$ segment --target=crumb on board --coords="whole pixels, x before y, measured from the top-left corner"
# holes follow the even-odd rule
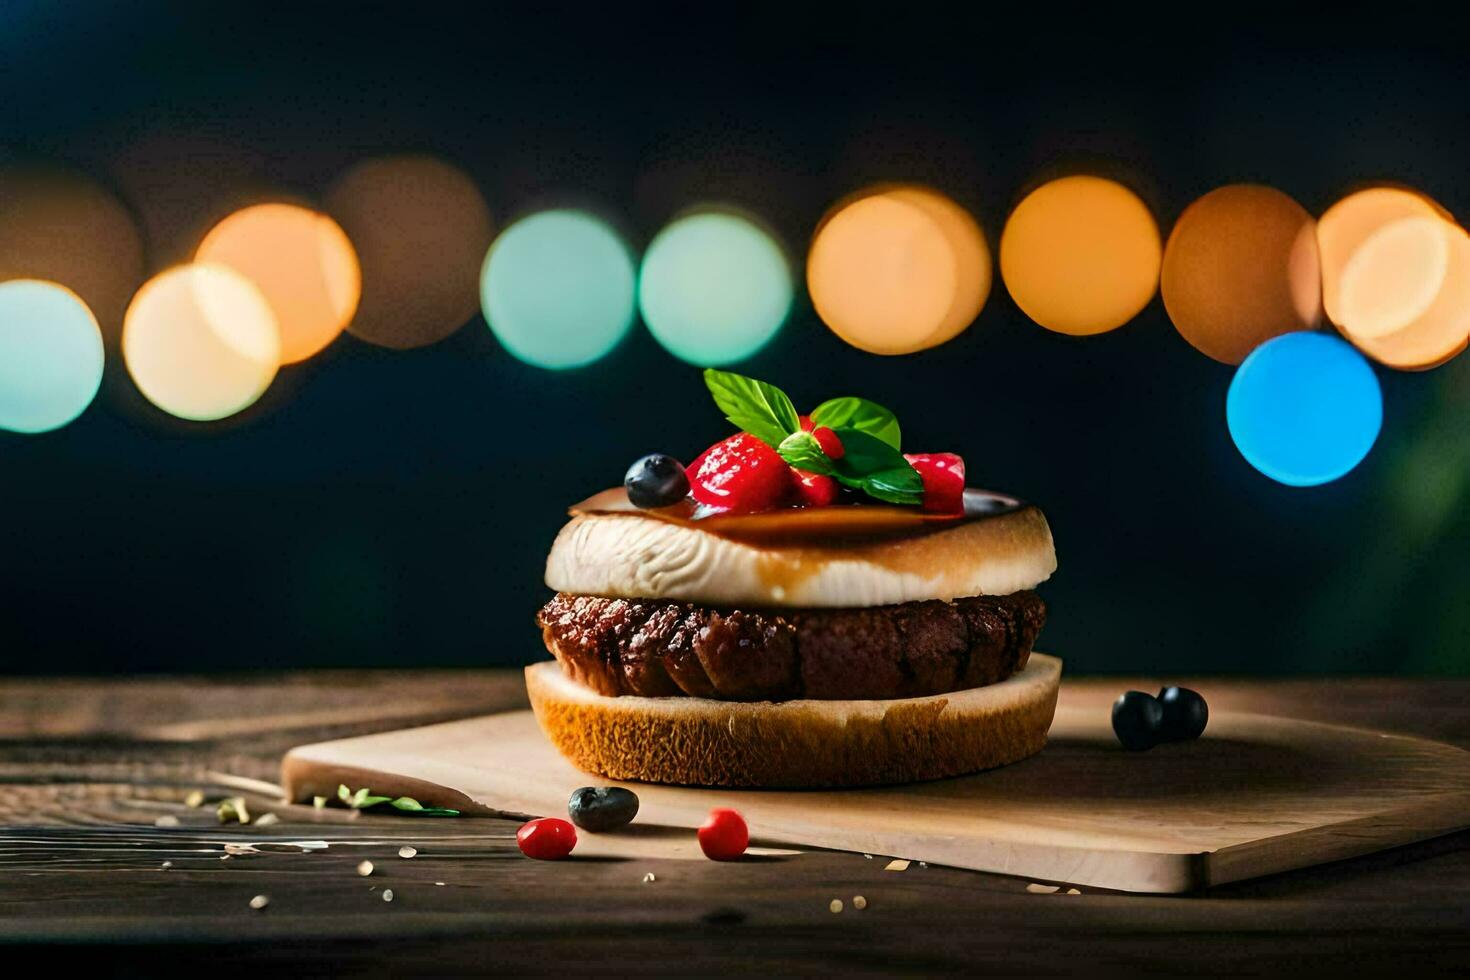
[[[1033,882],[1026,885],[1026,892],[1034,894],[1053,894],[1059,891],[1059,886],[1055,885],[1049,885]]]
[[[865,897],[861,895],[855,895],[852,900],[852,904],[855,910],[865,910],[867,906],[867,901]]]
[[[202,806],[205,801],[205,794],[200,790],[196,789],[188,793],[184,800],[185,805],[191,808],[198,808]]]
[[[433,883],[437,886],[445,886],[446,883],[443,881],[436,881]]]
[[[652,872],[646,872],[642,879],[643,883],[651,883],[656,881],[656,875]]]
[[[829,904],[829,909],[833,914],[842,913],[844,905],[841,899],[833,898]]]
[[[154,827],[165,828],[180,827],[180,822],[178,817],[167,813],[156,818],[154,822]]]
[[[258,817],[254,822],[254,826],[259,827],[269,826],[278,823],[279,819],[278,815],[272,812],[268,812]]]
[[[382,894],[382,900],[385,902],[392,902],[394,899],[394,893],[392,889],[385,889]]]
[[[374,870],[374,864],[368,860],[364,860],[357,865],[357,872],[360,876],[365,877],[372,875]]]
[[[321,809],[325,808],[328,798],[325,796],[314,796],[312,803],[314,809]]]
[[[406,845],[399,848],[398,853],[398,857],[405,859],[413,859],[418,853],[417,848]]]
[[[268,905],[270,900],[268,896],[264,894],[258,894],[251,899],[249,903],[250,908],[257,910],[264,910]]]
[[[161,869],[166,870],[170,869],[173,865],[172,861],[166,860],[161,863]]]
[[[909,860],[901,859],[893,859],[884,867],[884,871],[902,872],[907,870],[911,863]]]
[[[1067,895],[1081,895],[1082,893],[1079,889],[1073,888],[1069,888],[1065,891]]]
[[[863,857],[868,860],[873,860],[873,855],[869,853],[863,853]]]

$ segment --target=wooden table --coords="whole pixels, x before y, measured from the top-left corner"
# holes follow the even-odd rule
[[[49,972],[82,963],[120,974],[163,966],[229,974],[297,976],[343,971],[388,974],[483,972],[681,973],[739,971],[771,973],[965,971],[1000,973],[1091,971],[1101,966],[1142,971],[1230,973],[1299,970],[1324,975],[1377,968],[1412,976],[1470,968],[1470,832],[1351,861],[1174,898],[1030,889],[1026,880],[932,867],[885,873],[883,857],[816,851],[738,864],[662,859],[532,862],[517,854],[512,820],[401,817],[278,804],[270,791],[281,754],[293,744],[522,706],[518,672],[321,672],[251,677],[112,680],[27,679],[0,681],[0,940],[45,945]],[[1327,681],[1196,680],[1216,710],[1252,710],[1423,735],[1470,746],[1470,681],[1354,679]],[[184,800],[194,791],[245,798],[254,817],[273,812],[279,821],[266,827],[219,824],[213,803],[191,809]],[[1064,682],[1063,698],[1100,711],[1125,687],[1156,688],[1158,682],[1119,678]],[[243,841],[262,842],[259,853],[227,853]],[[356,870],[365,858],[376,866],[369,878]],[[269,896],[265,910],[249,908],[256,895]],[[411,860],[397,856],[403,844],[418,848]]]

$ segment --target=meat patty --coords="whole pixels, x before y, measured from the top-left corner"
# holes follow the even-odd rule
[[[854,609],[745,610],[707,608],[677,601],[616,599],[559,593],[537,613],[546,645],[569,676],[603,695],[691,696],[738,701],[881,699],[926,696],[996,683],[1023,667],[1045,618],[1045,604],[1033,591]]]

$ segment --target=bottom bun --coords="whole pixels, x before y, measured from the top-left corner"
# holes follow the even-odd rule
[[[555,661],[526,667],[527,692],[540,726],[558,750],[581,769],[615,779],[682,785],[801,788],[893,784],[963,775],[1015,762],[1042,750],[1055,710],[1062,664],[1059,659],[1034,653],[1025,668],[998,684],[913,699],[742,703],[687,697],[602,696],[565,676]]]

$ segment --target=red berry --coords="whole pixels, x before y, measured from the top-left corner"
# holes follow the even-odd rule
[[[811,432],[815,429],[815,423],[809,415],[799,415],[799,424],[802,431]]]
[[[746,823],[737,811],[727,808],[713,808],[705,821],[698,829],[697,836],[702,850],[708,858],[718,861],[729,861],[737,859],[745,852],[749,842],[749,835]]]
[[[715,444],[698,457],[687,470],[692,494],[697,503],[729,513],[755,513],[771,509],[779,505],[791,487],[790,468],[777,452],[761,440],[747,433],[741,433]]]
[[[793,469],[793,490],[795,498],[803,506],[828,506],[836,499],[839,484],[831,476]]]
[[[842,442],[831,428],[822,426],[814,429],[812,434],[825,454],[830,458],[834,460],[842,458],[845,452]]]
[[[923,480],[923,509],[927,511],[958,514],[963,512],[963,494],[965,486],[965,467],[963,459],[959,455],[951,453],[921,453],[904,455]]]
[[[525,856],[539,860],[559,860],[568,856],[577,842],[575,829],[570,822],[557,818],[539,818],[531,821],[520,827],[517,833],[518,846]]]

